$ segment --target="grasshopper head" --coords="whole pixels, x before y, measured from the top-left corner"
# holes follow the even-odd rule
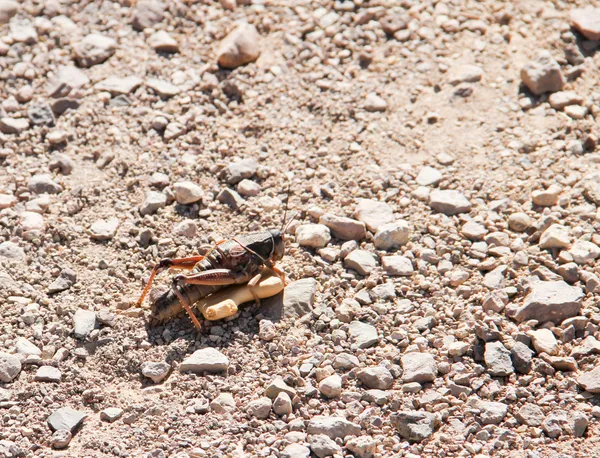
[[[273,241],[273,250],[271,256],[271,260],[276,261],[280,260],[283,258],[285,251],[285,240],[282,231],[279,229],[270,229],[269,232],[271,234]]]

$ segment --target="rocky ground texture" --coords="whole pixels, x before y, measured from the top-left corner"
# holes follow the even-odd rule
[[[600,10],[583,1],[367,0],[76,1],[72,0],[0,0],[0,456],[237,457],[557,457],[600,456],[600,234],[600,156],[598,148]],[[199,335],[184,315],[154,328],[146,325],[146,312],[134,306],[153,264],[160,258],[205,253],[215,242],[245,232],[281,226],[287,199],[297,217],[289,227],[286,257],[279,263],[290,281],[283,295],[246,306],[233,319],[204,324]],[[162,274],[157,285],[166,286],[170,275]]]

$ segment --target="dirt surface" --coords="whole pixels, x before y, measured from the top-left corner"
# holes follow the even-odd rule
[[[0,456],[337,457],[564,457],[599,456],[600,389],[598,293],[600,196],[596,117],[599,113],[598,43],[576,30],[569,13],[589,2],[515,1],[298,1],[212,2],[0,0]],[[198,334],[188,318],[180,315],[158,326],[147,326],[148,311],[134,305],[157,260],[203,254],[215,243],[241,233],[281,227],[287,202],[297,216],[288,229],[286,256],[277,264],[288,275],[286,292],[258,306],[248,303],[235,318],[204,324]],[[523,83],[521,69],[536,62],[539,51],[548,51],[565,84],[554,100]],[[181,364],[195,352],[212,347],[221,353],[207,356],[219,368],[179,371]],[[48,417],[67,406],[72,421],[52,432]],[[225,64],[224,49],[233,33],[244,34],[230,51],[233,65]],[[155,382],[141,373],[153,361],[164,379]],[[321,416],[347,419],[346,426],[323,426]],[[37,371],[58,368],[60,380],[50,382]],[[165,288],[173,274],[162,273],[156,285]],[[352,219],[333,224],[328,214]],[[438,190],[456,190],[450,198]]]

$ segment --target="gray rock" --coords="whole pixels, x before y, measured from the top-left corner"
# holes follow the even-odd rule
[[[253,62],[258,59],[261,51],[260,36],[258,32],[254,26],[246,23],[241,23],[238,27],[228,34],[226,38],[222,41],[218,51],[218,64],[222,67],[232,69]]]
[[[333,362],[334,369],[339,370],[350,370],[360,365],[360,361],[357,357],[349,353],[340,353],[336,355],[336,356]]]
[[[577,378],[577,383],[586,391],[593,393],[600,393],[600,366],[596,366],[593,370],[585,372]]]
[[[236,408],[236,402],[231,393],[221,393],[218,397],[213,400],[210,404],[211,409],[218,414],[222,414],[234,412]]]
[[[575,437],[583,437],[588,427],[589,421],[586,415],[582,412],[576,412],[571,415],[569,422],[569,428]]]
[[[0,381],[6,383],[13,381],[17,377],[21,370],[21,363],[18,357],[14,355],[3,352],[0,352]]]
[[[195,183],[188,181],[178,182],[174,184],[175,200],[180,204],[185,204],[183,205],[191,204],[197,202],[203,198],[204,194],[203,189]]]
[[[74,66],[60,66],[57,70],[54,77],[50,81],[47,92],[53,98],[65,97],[73,90],[87,85],[90,81],[89,77],[80,69]]]
[[[7,134],[19,134],[29,129],[30,125],[28,120],[24,118],[18,118],[0,117],[0,132]]]
[[[368,229],[374,233],[378,231],[380,227],[386,224],[394,222],[393,210],[387,203],[368,199],[359,199],[357,206],[353,214],[353,217],[364,223]]]
[[[163,136],[164,139],[168,141],[177,138],[182,135],[186,132],[186,126],[178,122],[170,122],[166,127]]]
[[[111,423],[119,419],[123,414],[123,410],[119,408],[111,407],[113,408],[107,408],[101,411],[100,414],[100,419],[107,422]]]
[[[560,412],[553,412],[544,419],[541,426],[544,432],[551,438],[557,438],[562,434],[563,430],[563,426],[567,426],[568,418],[566,412],[558,411]]]
[[[37,174],[30,178],[27,186],[29,191],[36,194],[58,194],[64,189],[52,179],[51,175],[47,174]]]
[[[166,81],[154,78],[150,78],[146,80],[146,86],[151,89],[161,97],[167,98],[172,97],[180,93],[181,89],[177,86],[173,84]]]
[[[344,263],[345,267],[355,270],[358,274],[363,275],[369,275],[378,265],[376,257],[371,253],[367,251],[363,250],[354,250],[344,259]]]
[[[56,152],[51,155],[49,165],[48,163],[49,170],[59,170],[61,174],[65,175],[69,175],[73,170],[75,165],[73,160],[65,154]]]
[[[225,180],[228,184],[233,185],[238,183],[244,179],[250,178],[258,171],[258,164],[256,160],[252,158],[247,158],[239,161],[230,163],[220,174],[220,177]]]
[[[0,243],[0,258],[13,259],[11,260],[19,261],[24,260],[26,255],[23,249],[14,243],[9,241]]]
[[[569,250],[569,252],[573,258],[574,262],[578,264],[583,265],[590,263],[600,256],[600,247],[593,243],[588,241],[581,241],[581,240],[574,243]]]
[[[156,362],[146,361],[141,366],[141,371],[143,376],[151,379],[155,383],[159,383],[165,379],[171,370],[171,366],[167,363],[162,361]]]
[[[556,92],[562,90],[565,82],[560,66],[548,51],[543,50],[538,52],[536,56],[527,64],[521,70],[521,78],[523,82],[533,94],[540,95],[546,92]]]
[[[111,76],[95,84],[95,89],[102,91],[110,92],[113,96],[130,94],[143,83],[142,79],[136,76],[129,76],[121,78],[119,77]]]
[[[30,355],[40,356],[42,352],[39,348],[27,339],[22,337],[17,338],[15,346],[17,354]]]
[[[513,346],[511,353],[511,358],[513,365],[517,372],[527,374],[531,371],[532,367],[533,350],[523,343],[517,341]]]
[[[37,104],[33,104],[28,106],[27,113],[28,117],[33,125],[49,126],[53,126],[55,124],[55,120],[53,112],[49,104],[47,103],[39,103]]]
[[[217,199],[218,201],[227,205],[234,210],[238,210],[245,204],[245,200],[235,191],[229,188],[225,188],[218,194]]]
[[[450,216],[462,213],[468,213],[471,209],[471,204],[461,192],[454,190],[436,190],[431,191],[429,198],[429,204],[432,209]]]
[[[595,8],[591,6],[588,6],[584,8],[577,8],[570,10],[570,18],[574,27],[584,35],[586,39],[593,41],[600,41],[600,8]]]
[[[66,430],[73,432],[87,416],[87,414],[73,409],[69,407],[64,407],[57,410],[51,415],[47,419],[48,424],[52,431],[62,430]]]
[[[160,30],[153,34],[148,38],[148,42],[152,48],[158,52],[175,53],[179,52],[179,47],[177,41],[170,35],[165,31]]]
[[[316,435],[309,436],[308,440],[311,450],[317,457],[322,458],[328,457],[336,454],[340,454],[342,451],[341,447],[332,439],[326,435],[322,434],[314,434]]]
[[[273,380],[265,389],[265,395],[271,399],[275,399],[279,394],[283,392],[287,394],[292,400],[296,395],[296,390],[285,383],[282,379],[278,377]]]
[[[144,200],[140,208],[140,213],[142,216],[149,215],[155,213],[158,209],[166,207],[167,201],[167,196],[161,192],[153,191],[147,192]]]
[[[382,266],[388,275],[393,276],[408,276],[412,275],[414,271],[411,260],[404,256],[385,256],[381,258],[382,260]]]
[[[432,167],[426,166],[421,169],[421,170],[417,176],[416,179],[417,184],[421,186],[434,186],[438,184],[442,179],[442,174],[436,169]]]
[[[340,376],[336,374],[334,374],[325,378],[319,382],[319,392],[328,398],[337,398],[341,395],[342,389],[342,380]]]
[[[401,411],[396,414],[393,414],[391,418],[393,423],[396,427],[401,437],[410,441],[419,442],[431,436],[440,425],[440,421],[438,416],[430,413],[419,411]]]
[[[111,218],[108,220],[99,220],[92,224],[90,228],[90,234],[91,238],[97,240],[101,241],[108,240],[112,239],[115,235],[119,226],[120,221],[116,218]]]
[[[480,411],[479,419],[483,425],[496,424],[500,423],[505,417],[508,411],[508,405],[498,402],[492,402],[476,400],[475,405]]]
[[[597,206],[600,206],[600,183],[593,181],[587,181],[584,185],[583,194],[586,199]]]
[[[485,346],[484,360],[489,372],[492,376],[507,376],[513,373],[514,369],[511,358],[511,352],[499,341],[492,342],[487,342]]]
[[[402,378],[405,383],[416,382],[421,383],[432,382],[437,377],[438,371],[434,356],[428,353],[411,352],[402,355],[401,359],[403,370],[403,376]]]
[[[245,412],[250,416],[260,419],[267,419],[269,416],[271,411],[272,403],[271,399],[267,397],[262,397],[258,399],[250,402],[249,402]]]
[[[297,443],[293,443],[288,445],[282,450],[280,454],[280,458],[308,458],[311,453],[309,448],[304,445]]]
[[[94,329],[96,325],[96,315],[93,311],[82,309],[78,309],[73,316],[73,320],[74,328],[73,332],[76,338],[85,339]]]
[[[529,337],[531,338],[534,349],[536,350],[538,354],[544,352],[550,355],[555,355],[558,350],[558,343],[552,331],[548,329],[540,329],[538,330],[534,330],[529,332]]]
[[[511,214],[508,220],[508,224],[511,230],[518,232],[522,232],[526,230],[531,224],[531,218],[526,213],[522,212],[518,212]]]
[[[97,33],[92,33],[73,45],[73,49],[76,59],[80,66],[85,67],[90,67],[102,63],[112,56],[115,52],[117,47],[117,42],[113,39]]]
[[[26,455],[14,442],[6,440],[0,440],[0,457],[5,458],[13,458],[22,457]],[[0,4],[1,6],[1,1]]]
[[[584,294],[581,288],[576,286],[569,286],[565,281],[540,281],[532,284],[530,293],[526,296],[522,306],[510,304],[506,307],[506,314],[519,322],[532,319],[543,322],[548,321],[559,323],[568,318],[578,315],[581,307]]]
[[[482,224],[477,223],[473,221],[469,221],[463,225],[461,229],[461,233],[468,239],[472,241],[478,241],[483,240],[484,236],[489,232]]]
[[[312,311],[317,285],[316,279],[310,278],[305,278],[291,283],[284,289],[283,298],[283,313],[286,318],[296,318],[301,317]]]
[[[366,236],[366,227],[364,223],[350,218],[337,216],[332,214],[324,214],[319,219],[319,224],[322,224],[328,227],[336,238],[343,240],[363,240]]]
[[[562,91],[551,94],[548,98],[548,101],[552,107],[557,110],[561,110],[570,105],[580,105],[584,102],[584,98],[575,92],[573,91]]]
[[[239,182],[237,186],[237,190],[242,196],[249,197],[253,197],[259,195],[261,191],[261,186],[257,183],[248,179],[244,179]]]
[[[38,36],[35,28],[32,23],[29,19],[22,19],[18,17],[10,21],[10,35],[14,42],[20,43],[33,44],[38,41]]]
[[[448,83],[455,86],[461,83],[473,83],[481,81],[483,74],[483,70],[479,66],[473,65],[460,65],[450,69],[448,73]]]
[[[505,287],[505,273],[508,269],[508,267],[504,265],[501,265],[489,272],[484,276],[483,285],[490,289],[495,290]]]
[[[71,431],[65,429],[61,429],[54,432],[51,438],[51,446],[55,449],[62,449],[67,448],[72,438],[72,434]]]
[[[301,246],[305,246],[313,248],[322,248],[326,246],[331,239],[330,231],[327,226],[320,224],[304,224],[297,227],[295,233],[297,243]]]
[[[16,15],[19,9],[19,5],[16,1],[10,0],[0,0],[0,25],[9,23],[10,19]]]
[[[205,372],[212,373],[226,372],[229,366],[229,358],[214,348],[209,347],[198,350],[184,360],[179,367],[179,371],[182,372],[189,371],[197,373]]]
[[[132,18],[132,25],[135,30],[142,31],[147,28],[150,28],[158,24],[163,21],[167,4],[157,0],[140,0],[137,4],[133,11]]]
[[[57,383],[61,381],[62,376],[61,372],[58,368],[51,366],[42,366],[38,368],[38,369],[34,378],[35,381],[50,382]]]
[[[570,245],[570,240],[569,233],[567,228],[559,224],[553,224],[545,230],[540,237],[539,246],[541,249],[562,248],[568,248]]]
[[[76,282],[77,278],[75,272],[68,268],[64,268],[61,272],[58,278],[54,282],[49,285],[48,289],[48,293],[52,294],[70,289]]]
[[[384,250],[389,250],[397,248],[407,244],[410,237],[410,227],[406,221],[399,220],[394,222],[381,225],[377,231],[374,238],[374,244],[377,249]]]
[[[375,439],[369,436],[359,436],[351,439],[347,441],[345,445],[348,450],[353,453],[355,457],[360,458],[372,458],[376,451],[377,447],[377,443]]]
[[[288,415],[292,413],[293,408],[291,399],[289,395],[285,392],[280,392],[277,396],[273,402],[273,411],[278,415]]]
[[[380,339],[377,332],[377,329],[373,326],[369,324],[358,321],[353,321],[348,326],[348,332],[351,343],[361,349],[369,348],[377,344]]]
[[[316,416],[310,419],[307,429],[307,434],[312,435],[325,435],[332,439],[338,438],[343,439],[347,436],[358,436],[361,432],[361,426],[340,417],[326,416]]]
[[[388,106],[387,102],[382,98],[375,93],[369,93],[365,98],[365,102],[364,107],[366,111],[371,112],[382,112],[387,110]]]
[[[390,371],[386,368],[382,366],[373,367],[362,369],[357,372],[357,377],[363,385],[364,385],[368,388],[373,389],[388,390],[392,385],[393,381],[393,377]]]
[[[529,426],[536,427],[541,425],[544,418],[544,414],[541,408],[535,404],[527,403],[522,406],[515,414],[515,418],[522,424],[525,424]]]

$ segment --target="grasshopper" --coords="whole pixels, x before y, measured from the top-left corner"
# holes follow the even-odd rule
[[[171,284],[171,289],[152,301],[152,322],[163,322],[177,313],[183,307],[196,328],[200,329],[200,323],[191,308],[199,300],[229,285],[247,284],[251,287],[256,286],[261,279],[263,270],[267,267],[274,271],[285,283],[285,273],[275,266],[275,263],[283,258],[285,251],[285,242],[284,233],[294,217],[286,224],[287,203],[281,228],[249,233],[218,242],[206,255],[174,259],[167,258],[161,260],[153,267],[149,280],[136,305],[141,306],[157,274],[166,269],[189,270],[190,274],[179,274],[174,277]]]

